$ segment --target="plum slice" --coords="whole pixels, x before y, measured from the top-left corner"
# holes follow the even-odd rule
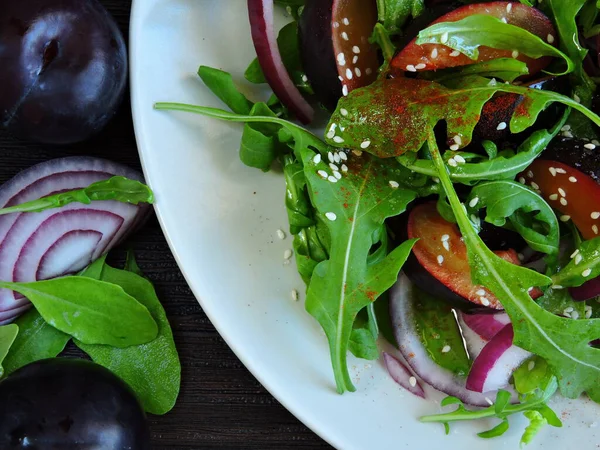
[[[367,85],[376,80],[379,63],[377,48],[367,41],[377,21],[377,9],[375,0],[307,0],[299,25],[301,55],[304,69],[320,101],[329,109],[335,109],[340,98],[353,90]]]
[[[507,23],[520,27],[538,36],[553,45],[557,45],[557,34],[552,23],[541,11],[517,2],[498,2],[472,4],[461,7],[435,20],[432,24],[444,22],[455,22],[475,14],[491,15],[500,19],[505,19]],[[440,44],[429,44],[417,45],[415,38],[394,57],[391,64],[392,68],[399,71],[407,71],[414,72],[422,70],[434,70],[471,64],[475,62],[468,57]],[[527,64],[530,76],[535,74],[544,69],[551,60],[550,56],[534,59],[521,54],[514,56],[513,51],[496,49],[483,46],[479,48],[479,62],[500,58],[516,57]]]

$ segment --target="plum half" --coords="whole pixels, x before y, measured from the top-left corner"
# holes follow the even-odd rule
[[[331,110],[335,109],[339,99],[353,90],[370,84],[376,79],[379,63],[377,48],[368,42],[370,36],[377,21],[377,8],[375,0],[307,0],[299,24],[301,55],[304,69],[318,98],[324,106]]]
[[[17,136],[44,143],[63,144],[79,142],[101,130],[111,118],[119,107],[126,87],[127,75],[127,52],[123,37],[114,20],[97,0],[3,0],[0,17],[0,122]]]

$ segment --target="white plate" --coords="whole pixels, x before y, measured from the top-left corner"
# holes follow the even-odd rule
[[[244,89],[252,89],[243,79],[243,71],[255,54],[251,41],[245,0],[135,0],[132,14],[131,37],[132,99],[136,132],[146,179],[156,194],[156,211],[172,250],[189,284],[204,310],[223,337],[241,360],[267,389],[287,408],[309,427],[334,446],[341,449],[494,449],[517,448],[524,419],[512,420],[512,429],[505,438],[488,441],[477,438],[475,433],[490,427],[496,422],[455,425],[450,436],[445,436],[441,425],[418,423],[418,415],[439,412],[438,404],[416,398],[402,390],[387,375],[380,362],[349,361],[358,392],[340,396],[335,391],[326,340],[317,323],[304,310],[302,301],[291,301],[291,289],[304,290],[294,265],[283,265],[283,252],[292,246],[292,239],[278,240],[276,229],[288,229],[284,203],[284,183],[280,173],[265,173],[243,166],[237,157],[242,126],[186,114],[153,111],[155,101],[173,101],[223,107],[196,76],[197,67],[202,64],[229,70]],[[593,449],[600,443],[595,425],[599,408],[585,401],[558,403],[556,411],[566,419],[564,429],[546,428],[535,441],[531,449]]]

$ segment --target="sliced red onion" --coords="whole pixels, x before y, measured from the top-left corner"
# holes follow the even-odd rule
[[[274,21],[273,0],[248,0],[248,9],[252,38],[257,54],[258,60],[268,83],[279,100],[293,112],[302,123],[307,124],[313,121],[314,111],[299,91],[284,66],[277,42],[274,27]]]
[[[583,301],[591,299],[600,296],[600,277],[598,277],[585,282],[582,286],[569,288],[569,291],[572,297],[576,301]]]
[[[488,342],[474,361],[467,380],[466,387],[470,390],[483,393],[505,388],[509,385],[509,381],[512,374],[525,360],[532,356],[532,354],[512,344],[514,335],[512,324],[508,324]]]
[[[398,280],[390,291],[390,314],[395,336],[401,353],[411,368],[422,380],[436,389],[449,395],[457,397],[466,404],[485,407],[489,406],[489,398],[482,394],[468,390],[465,385],[465,380],[446,369],[441,367],[431,360],[425,348],[421,342],[416,328],[412,307],[413,285],[405,274],[401,273]]]
[[[96,201],[88,205],[73,203],[61,208],[51,209],[37,213],[17,213],[0,216],[0,279],[6,281],[33,281],[51,278],[77,272],[119,243],[134,227],[139,225],[151,210],[148,205],[133,205],[115,201]],[[32,167],[22,172],[0,187],[0,207],[11,206],[44,197],[54,193],[86,187],[95,182],[119,175],[143,182],[140,174],[126,167],[102,159],[85,157],[72,157],[53,160]],[[29,307],[29,301],[7,289],[0,289],[0,321],[11,321]]]
[[[489,341],[483,338],[483,337],[468,326],[462,318],[466,315],[461,312],[458,315],[458,320],[461,331],[467,350],[470,359],[472,360],[477,357],[488,342]]]
[[[469,314],[462,312],[459,315],[462,322],[471,330],[487,341],[490,340],[508,324],[510,323],[510,319],[506,313],[484,314]]]
[[[383,354],[385,365],[391,377],[402,387],[418,397],[425,398],[425,393],[418,381],[404,364],[396,358],[385,352]]]

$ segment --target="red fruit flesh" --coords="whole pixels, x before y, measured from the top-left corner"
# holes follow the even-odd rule
[[[598,237],[600,225],[600,185],[586,174],[563,163],[549,160],[536,160],[529,166],[528,170],[521,174],[520,180],[528,184],[542,195],[551,206],[561,213],[560,219],[565,222],[571,219],[586,240]]]
[[[433,70],[466,65],[499,58],[510,58],[514,56],[512,50],[501,50],[483,46],[479,47],[479,59],[475,61],[462,54],[455,55],[450,47],[440,44],[429,44],[417,45],[416,38],[395,56],[391,63],[392,68],[399,71]],[[506,23],[520,27],[538,36],[547,42],[557,45],[557,34],[551,22],[543,13],[536,9],[517,2],[499,2],[471,4],[461,7],[449,13],[434,21],[431,25],[443,22],[455,22],[469,16],[478,14],[489,15],[502,19],[506,19]],[[526,63],[529,69],[529,76],[533,75],[544,69],[551,60],[550,56],[535,59],[519,54],[517,59]]]
[[[410,214],[408,222],[408,237],[420,239],[413,248],[413,252],[421,265],[437,279],[455,293],[475,304],[496,309],[503,309],[500,302],[486,287],[472,284],[471,273],[466,248],[458,228],[455,224],[445,221],[438,212],[435,203],[427,203],[415,207]],[[494,252],[499,256],[513,264],[520,265],[517,253],[513,250]],[[448,247],[444,246],[444,241]]]

